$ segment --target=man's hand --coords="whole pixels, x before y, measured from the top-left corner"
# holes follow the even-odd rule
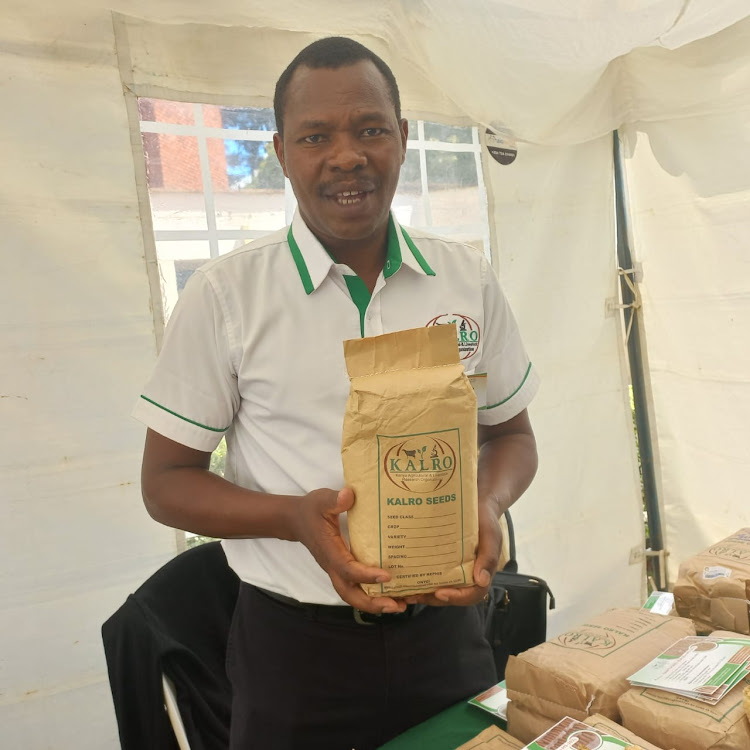
[[[421,602],[433,606],[467,606],[481,601],[488,593],[492,578],[497,569],[502,545],[502,534],[499,518],[526,489],[534,476],[537,466],[536,444],[527,411],[523,411],[505,422],[493,426],[479,425],[478,430],[479,455],[478,468],[478,543],[473,571],[474,586],[460,588],[446,587],[424,595],[413,595],[406,598],[407,603]]]
[[[473,570],[473,585],[459,588],[455,587],[446,587],[427,594],[409,596],[404,600],[408,603],[421,603],[433,606],[469,606],[482,601],[489,591],[493,575],[497,568],[503,541],[501,528],[496,513],[495,502],[479,502],[479,528],[478,543]]]
[[[365,565],[356,561],[341,534],[339,519],[340,514],[350,509],[354,502],[354,493],[349,487],[336,492],[330,489],[318,489],[301,498],[295,524],[295,537],[307,547],[320,567],[328,574],[336,591],[345,602],[356,609],[376,614],[404,611],[406,605],[403,600],[398,600],[388,597],[369,597],[361,587],[361,583],[383,583],[390,580],[390,574],[383,569]]]

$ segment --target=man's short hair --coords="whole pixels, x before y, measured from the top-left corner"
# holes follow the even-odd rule
[[[299,52],[280,76],[276,85],[274,99],[274,109],[277,131],[283,138],[283,122],[286,94],[290,82],[297,68],[304,66],[313,69],[329,68],[336,69],[365,60],[371,61],[377,68],[385,79],[390,97],[394,106],[397,119],[401,119],[400,95],[395,77],[391,69],[379,56],[363,45],[349,38],[335,36],[322,39],[312,43]]]

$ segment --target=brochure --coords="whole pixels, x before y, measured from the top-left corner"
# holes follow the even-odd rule
[[[632,685],[660,689],[714,705],[730,690],[750,673],[750,638],[692,637],[682,638],[640,670],[628,678]]]
[[[643,605],[641,609],[648,610],[654,614],[669,615],[674,607],[674,595],[669,592],[656,591],[651,594]]]
[[[507,692],[505,679],[497,684],[470,699],[468,703],[476,706],[504,720],[507,720],[507,706],[509,702]]]
[[[599,731],[590,726],[569,717],[565,717],[537,739],[525,746],[522,750],[621,750],[634,747],[630,742]]]

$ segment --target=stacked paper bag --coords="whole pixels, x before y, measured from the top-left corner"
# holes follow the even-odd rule
[[[681,750],[748,750],[750,746],[750,725],[742,706],[744,683],[737,686],[715,705],[709,704],[668,692],[651,688],[633,688],[625,693],[618,702],[624,726],[656,744],[669,742]]]
[[[693,620],[699,633],[706,633],[719,629],[750,635],[750,614],[748,602],[750,598],[750,528],[745,528],[684,562],[680,566],[678,580],[674,587],[675,605],[678,613]]]
[[[497,727],[493,726],[486,729],[474,738],[461,746],[456,750],[523,750],[524,743],[511,736]],[[623,747],[632,748],[636,750],[662,750],[652,744],[647,742],[625,728],[599,715],[594,715],[586,720],[585,724],[591,727],[601,734],[614,737],[626,743]]]
[[[627,729],[601,715],[596,714],[587,718],[584,723],[595,729],[600,733],[612,736],[627,742],[629,747],[635,748],[637,750],[661,750],[660,748],[648,742]],[[667,746],[671,749],[671,745]]]
[[[506,671],[506,679],[510,703],[508,707],[508,730],[514,736],[528,743],[566,715],[583,722],[587,717],[597,713],[615,721],[620,718],[616,700],[630,688],[627,678],[683,636],[696,634],[692,622],[686,619],[666,617],[635,609],[613,609],[561,635],[510,659]]]
[[[709,636],[689,636],[681,639],[629,678],[630,686],[657,689],[681,695],[688,698],[715,705],[731,690],[750,676],[750,637],[721,631],[716,631]]]
[[[519,750],[523,747],[523,743],[517,740],[496,726],[491,726],[483,731],[471,740],[460,746],[457,750]]]

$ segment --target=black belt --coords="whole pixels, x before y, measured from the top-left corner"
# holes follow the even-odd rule
[[[311,619],[319,621],[346,622],[361,625],[371,625],[397,623],[411,619],[416,616],[427,607],[423,604],[409,604],[403,612],[374,614],[350,607],[346,605],[328,605],[305,603],[278,593],[255,587],[256,591],[275,601],[293,608]]]

